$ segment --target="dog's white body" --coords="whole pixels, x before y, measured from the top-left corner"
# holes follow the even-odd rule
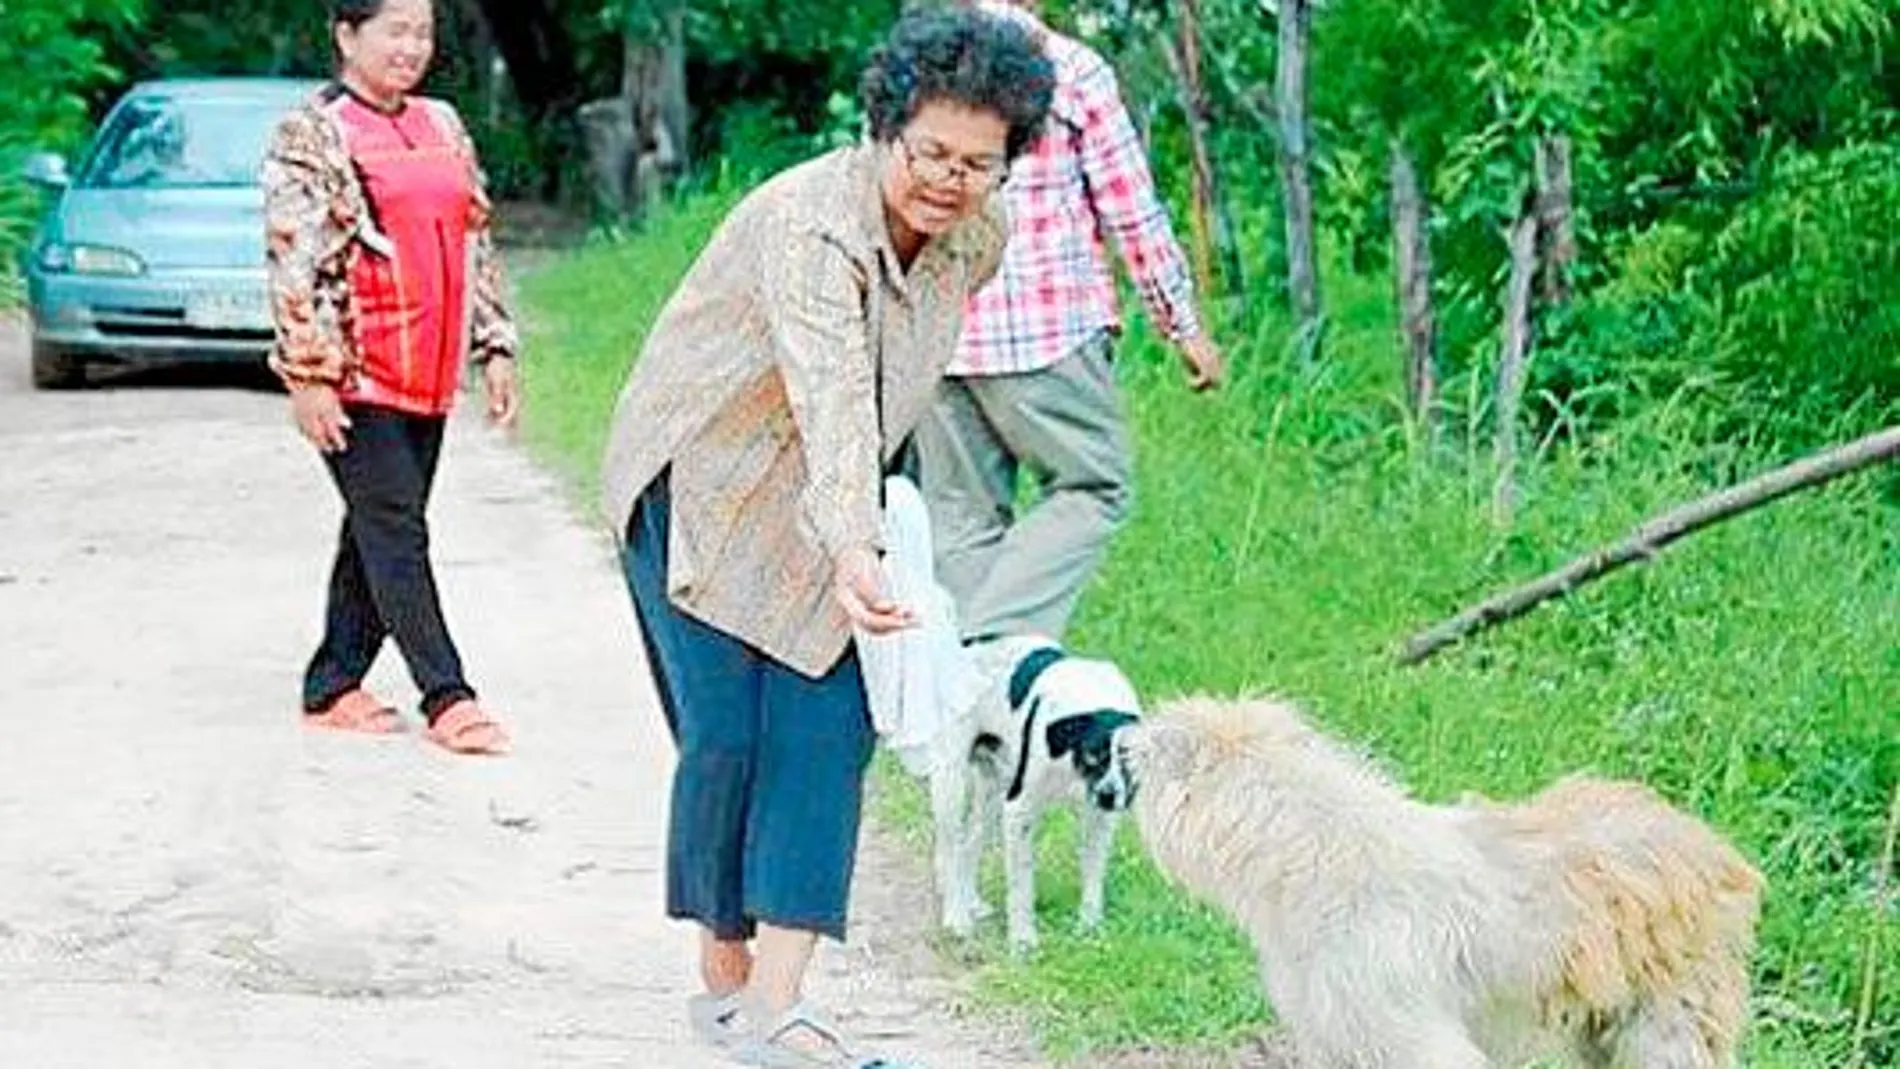
[[[935,870],[945,929],[966,937],[989,911],[978,890],[978,868],[985,836],[1000,814],[1005,858],[1008,941],[1015,952],[1026,952],[1039,944],[1034,908],[1035,831],[1050,804],[1067,798],[1078,803],[1082,827],[1080,928],[1098,928],[1105,912],[1105,878],[1114,831],[1135,790],[1121,759],[1120,732],[1139,718],[1138,699],[1124,675],[1109,662],[1069,656],[1047,638],[1013,637],[985,643],[974,651],[973,664],[987,682],[971,716],[966,717],[931,779],[935,840]]]
[[[1224,907],[1254,939],[1266,992],[1302,1056],[1302,1069],[1515,1069],[1537,1058],[1559,1057],[1592,1069],[1726,1069],[1746,1019],[1748,972],[1761,886],[1759,874],[1713,831],[1638,785],[1573,777],[1522,803],[1433,806],[1413,800],[1364,760],[1311,728],[1291,706],[1270,700],[1195,699],[1179,701],[1132,733],[1126,742],[1143,788],[1135,807],[1144,840],[1161,868],[1193,892]]]

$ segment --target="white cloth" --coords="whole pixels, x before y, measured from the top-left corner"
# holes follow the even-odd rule
[[[906,477],[894,476],[885,479],[884,533],[886,550],[884,564],[890,597],[917,615],[915,627],[878,637],[858,630],[857,647],[874,729],[912,775],[929,776],[939,760],[948,759],[949,749],[941,744],[954,725],[972,714],[983,683],[971,664],[959,636],[954,599],[935,581],[930,521],[919,489]]]

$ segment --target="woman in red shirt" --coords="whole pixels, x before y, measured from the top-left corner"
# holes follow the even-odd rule
[[[268,251],[277,339],[272,365],[288,386],[296,426],[323,456],[346,506],[330,587],[325,635],[305,674],[303,705],[309,725],[381,734],[401,730],[400,716],[361,687],[385,637],[393,637],[418,686],[429,739],[456,753],[503,753],[507,735],[476,701],[442,614],[428,553],[426,510],[445,427],[465,362],[482,367],[491,418],[506,426],[518,414],[517,335],[503,305],[499,264],[490,239],[488,202],[466,130],[448,104],[412,95],[432,58],[434,25],[431,0],[333,0],[330,20],[342,63],[339,78],[280,123],[263,167]]]

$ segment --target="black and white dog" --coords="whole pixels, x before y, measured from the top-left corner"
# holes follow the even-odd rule
[[[971,646],[972,669],[982,674],[986,683],[972,714],[962,720],[932,778],[936,873],[945,929],[966,937],[989,911],[978,890],[978,865],[985,836],[1000,807],[1006,870],[1008,939],[1013,952],[1027,952],[1038,945],[1034,908],[1034,835],[1047,805],[1066,797],[1082,804],[1080,929],[1093,931],[1103,919],[1105,874],[1117,820],[1133,801],[1136,785],[1122,754],[1121,732],[1140,720],[1139,699],[1123,673],[1110,662],[1068,655],[1057,643],[1042,637],[1005,637]]]

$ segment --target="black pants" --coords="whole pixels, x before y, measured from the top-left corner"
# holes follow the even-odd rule
[[[349,406],[348,449],[324,457],[345,503],[345,514],[329,588],[325,635],[305,674],[304,708],[319,713],[346,692],[362,684],[386,637],[393,637],[422,696],[421,711],[431,721],[454,702],[474,697],[444,620],[430,560],[426,511],[444,435],[445,418],[413,416],[371,406]]]

